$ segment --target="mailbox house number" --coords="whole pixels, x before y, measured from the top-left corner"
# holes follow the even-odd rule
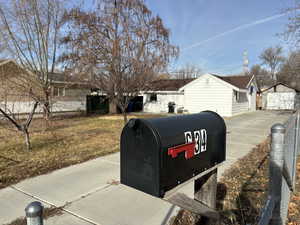
[[[207,139],[207,134],[205,129],[200,129],[202,130],[197,130],[192,132],[188,131],[184,132],[185,140],[185,144],[168,148],[168,153],[172,158],[176,158],[180,152],[185,152],[185,158],[188,159],[193,158],[193,157],[201,152],[205,152],[206,151]]]
[[[186,143],[190,143],[195,142],[194,155],[196,155],[202,152],[206,151],[207,139],[207,134],[205,129],[200,129],[202,130],[197,130],[193,132],[189,131],[188,131],[184,133],[185,137],[185,141]]]

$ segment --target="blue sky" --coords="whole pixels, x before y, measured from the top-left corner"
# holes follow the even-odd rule
[[[171,33],[171,42],[179,46],[181,51],[178,60],[170,66],[170,70],[174,70],[179,68],[188,63],[199,66],[205,72],[209,72],[223,74],[230,74],[242,72],[242,58],[244,50],[248,50],[249,66],[260,62],[258,57],[263,50],[268,47],[278,45],[282,45],[285,49],[285,53],[288,54],[289,48],[284,39],[275,34],[283,32],[288,21],[289,15],[284,15],[283,11],[287,8],[291,7],[295,4],[295,0],[145,0],[147,6],[151,9],[154,14],[158,14],[163,20],[166,27],[170,29]]]

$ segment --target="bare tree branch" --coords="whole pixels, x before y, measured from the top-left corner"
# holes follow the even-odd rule
[[[61,57],[61,60],[68,63],[70,67],[77,71],[77,76],[82,76],[82,79],[89,80],[108,96],[111,102],[116,103],[124,114],[124,119],[126,122],[126,109],[130,100],[145,90],[150,87],[150,83],[160,72],[165,70],[170,60],[177,57],[179,52],[178,48],[170,44],[169,39],[169,30],[165,28],[160,17],[152,15],[152,12],[148,9],[143,0],[118,0],[112,1],[106,0],[99,1],[96,10],[89,12],[85,12],[78,8],[72,9],[67,16],[68,20],[72,25],[72,29],[62,42],[71,50]]]
[[[270,47],[264,50],[259,57],[262,61],[262,64],[266,65],[270,68],[270,72],[272,76],[272,79],[276,81],[277,79],[276,74],[278,71],[280,64],[284,62],[285,58],[282,56],[283,50],[282,52],[282,47],[278,46],[274,47]]]
[[[0,41],[5,45],[8,56],[12,58],[24,68],[34,74],[42,87],[43,87],[43,98],[38,99],[45,110],[45,117],[48,118],[50,111],[50,99],[51,95],[50,90],[50,86],[52,82],[52,77],[50,74],[54,72],[58,65],[57,60],[58,48],[57,44],[63,33],[64,20],[64,0],[12,0],[8,1],[0,0],[0,34],[4,37]]]

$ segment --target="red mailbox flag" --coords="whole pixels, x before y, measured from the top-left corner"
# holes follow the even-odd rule
[[[179,145],[174,147],[168,148],[168,155],[170,155],[173,157],[171,158],[176,158],[179,153],[181,152],[185,152],[185,158],[188,159],[192,158],[194,155],[195,147],[196,143],[194,142],[190,142],[192,143],[188,143],[181,145]]]

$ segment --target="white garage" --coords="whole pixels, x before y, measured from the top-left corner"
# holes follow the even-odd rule
[[[280,82],[262,91],[262,95],[263,109],[270,110],[293,110],[295,107],[295,98],[298,93],[299,92],[295,89],[287,85]]]
[[[296,93],[268,93],[267,96],[267,109],[274,110],[285,109],[290,110],[294,109],[294,101]]]

